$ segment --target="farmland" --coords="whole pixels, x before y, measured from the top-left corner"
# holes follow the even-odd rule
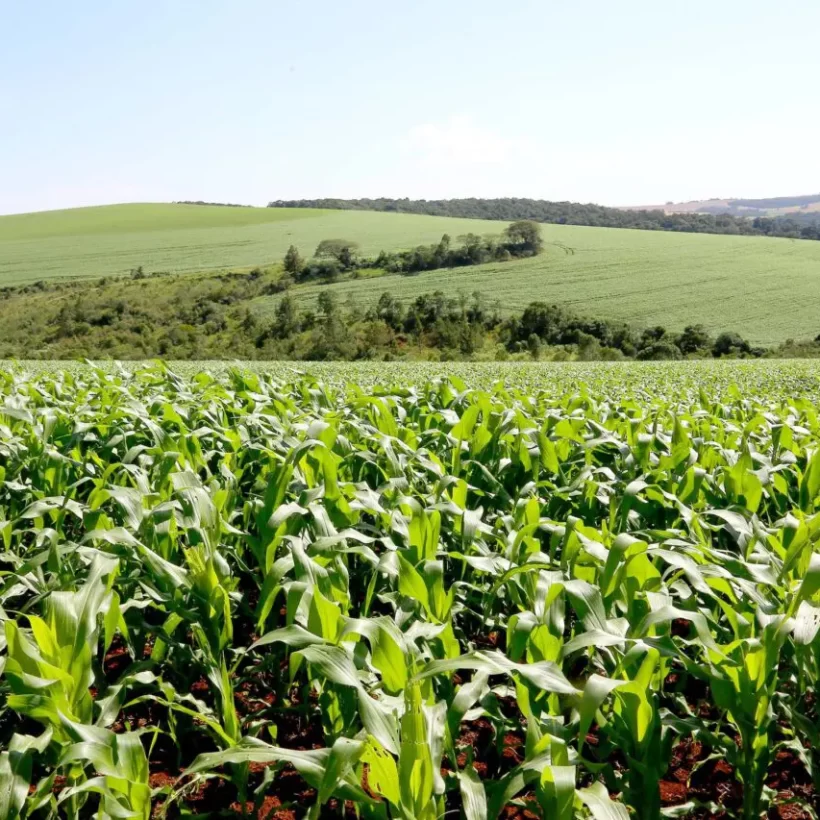
[[[504,223],[420,216],[297,209],[283,209],[165,204],[130,204],[7,216],[0,216],[0,286],[22,284],[39,280],[93,278],[123,274],[141,266],[148,272],[195,272],[278,264],[291,243],[310,254],[321,240],[339,236],[359,242],[363,253],[375,254],[383,249],[392,250],[438,241],[443,233],[498,232]]]
[[[6,817],[308,817],[435,818],[443,817],[656,818],[662,811],[678,817],[810,818],[817,809],[820,588],[820,435],[818,366],[802,362],[558,366],[475,365],[313,366],[301,374],[285,363],[249,369],[61,366],[45,362],[0,368],[0,750],[0,801]]]
[[[761,237],[745,237],[544,225],[545,252],[536,258],[450,270],[434,270],[416,276],[350,280],[329,286],[342,302],[350,298],[363,308],[374,303],[385,289],[405,302],[438,289],[453,297],[479,290],[490,300],[498,300],[504,314],[518,312],[534,300],[561,304],[582,315],[626,321],[637,326],[662,325],[676,332],[692,322],[702,322],[711,332],[734,331],[755,344],[777,344],[789,338],[815,338],[820,298],[820,243]],[[278,266],[289,245],[294,244],[308,257],[321,240],[340,236],[358,242],[363,256],[438,241],[443,234],[500,233],[506,223],[444,217],[358,211],[170,205],[125,205],[0,217],[0,286],[46,281],[109,277],[141,267],[149,274],[158,272],[197,273],[248,270],[254,266]],[[293,287],[290,293],[301,307],[315,308],[317,296],[328,285],[312,284]],[[266,297],[251,304],[262,321],[271,318],[279,297]],[[156,300],[174,298],[162,281],[156,283]]]
[[[642,326],[661,325],[677,330],[696,320],[714,332],[735,331],[756,344],[776,344],[788,338],[814,337],[820,329],[820,243],[760,237],[739,237],[544,225],[545,252],[535,258],[448,271],[429,271],[411,277],[352,280],[330,286],[341,302],[351,299],[362,306],[374,303],[385,289],[405,303],[424,293],[440,290],[451,297],[478,291],[498,300],[505,312],[520,311],[535,299],[563,305],[585,315],[617,319]],[[303,305],[314,304],[322,285],[307,285],[294,289],[290,294]],[[278,300],[278,296],[257,301],[259,315],[270,315]]]

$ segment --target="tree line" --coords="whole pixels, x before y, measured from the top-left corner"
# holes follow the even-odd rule
[[[188,200],[183,200],[179,201],[174,201],[173,204],[195,205],[204,206],[232,207],[237,208],[251,208],[252,206],[239,203],[219,202],[199,200],[194,201]]]
[[[585,317],[553,304],[533,302],[518,315],[502,317],[498,302],[491,302],[480,292],[452,297],[440,291],[423,294],[405,305],[386,290],[371,307],[363,309],[353,300],[341,305],[332,289],[319,293],[315,309],[300,310],[297,302],[289,293],[280,299],[271,321],[260,328],[254,344],[269,358],[332,360],[427,358],[434,352],[443,360],[467,359],[489,354],[495,360],[508,358],[606,360],[676,360],[686,358],[741,358],[765,356],[767,349],[753,346],[735,332],[723,332],[714,337],[701,324],[690,325],[677,334],[659,326],[639,330],[625,323]]]
[[[627,210],[586,203],[560,202],[522,198],[419,200],[384,198],[370,199],[274,200],[267,207],[284,208],[311,208],[392,212],[506,221],[525,220],[547,223],[585,226],[753,236],[757,235],[816,240],[820,239],[820,216],[809,214],[752,218],[730,214],[692,213],[667,214],[662,210]]]
[[[435,269],[459,267],[534,256],[543,251],[543,242],[538,223],[531,220],[521,220],[511,223],[500,236],[480,236],[471,232],[459,238],[459,244],[454,244],[449,234],[444,234],[438,244],[418,246],[409,250],[388,252],[383,250],[375,257],[360,257],[358,243],[344,239],[326,239],[319,243],[311,259],[306,260],[295,245],[290,246],[283,260],[284,273],[295,282],[316,280],[334,282],[343,274],[370,269],[377,269],[392,273],[412,274]]]

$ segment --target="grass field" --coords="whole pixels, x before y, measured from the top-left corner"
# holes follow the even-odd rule
[[[404,300],[439,289],[452,296],[477,290],[499,301],[504,312],[520,311],[533,300],[560,303],[586,315],[620,319],[639,325],[661,324],[676,331],[691,322],[703,322],[711,331],[733,330],[757,344],[779,343],[788,338],[815,337],[820,330],[820,242],[549,225],[544,225],[546,252],[537,258],[448,271],[436,270],[413,276],[344,281],[330,287],[343,301],[351,297],[363,306],[374,302],[385,289]],[[358,241],[364,254],[435,242],[446,232],[455,237],[467,232],[499,234],[506,223],[402,214],[149,204],[113,206],[0,217],[0,287],[44,279],[90,277],[125,273],[141,264],[147,272],[164,271],[190,272],[266,265],[279,261],[291,243],[308,256],[322,238],[343,237]],[[313,304],[324,284],[296,287],[290,292],[301,304]],[[269,317],[279,296],[256,301],[255,311]]]
[[[183,272],[266,265],[280,261],[290,244],[295,244],[308,257],[322,239],[339,237],[357,241],[365,255],[437,242],[446,231],[454,236],[469,232],[500,233],[505,223],[413,215],[296,209],[250,208],[162,204],[131,204],[7,216],[0,217],[0,286],[61,278],[91,278],[125,273],[141,265],[148,272],[164,271]]]
[[[453,296],[478,290],[500,301],[504,312],[520,311],[533,300],[562,304],[586,315],[619,319],[640,325],[660,324],[676,331],[693,322],[701,322],[713,331],[732,330],[756,344],[779,343],[788,338],[815,337],[820,331],[820,242],[752,237],[740,237],[545,225],[546,252],[538,258],[444,271],[431,271],[412,276],[341,282],[331,287],[342,302],[351,297],[362,306],[373,303],[385,289],[405,301],[437,289]],[[301,303],[314,303],[322,285],[298,287],[290,292]],[[260,314],[269,315],[279,298],[270,296],[255,303]]]

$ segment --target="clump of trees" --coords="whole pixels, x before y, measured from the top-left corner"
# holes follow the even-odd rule
[[[357,252],[359,247],[357,243],[353,241],[344,239],[327,239],[321,241],[315,250],[314,257],[318,259],[332,259],[338,262],[343,269],[350,269],[355,266]]]
[[[381,251],[375,258],[358,257],[358,243],[342,239],[328,239],[320,242],[311,261],[306,263],[295,246],[290,247],[283,261],[285,271],[297,281],[316,280],[336,281],[341,274],[364,269],[380,269],[390,273],[415,274],[423,271],[482,264],[493,261],[504,261],[537,255],[544,249],[539,224],[530,220],[519,220],[508,226],[501,236],[469,234],[459,237],[459,244],[453,244],[450,236],[446,233],[437,244],[427,246],[421,245],[406,251]]]
[[[601,319],[591,319],[575,315],[560,306],[533,301],[520,316],[507,320],[508,346],[511,350],[540,349],[545,346],[578,345],[586,358],[634,358],[640,360],[675,360],[685,358],[759,357],[766,353],[766,348],[756,348],[737,334],[726,332],[714,339],[701,324],[689,325],[679,334],[669,332],[662,326],[649,327],[639,332],[625,323]]]
[[[336,281],[342,273],[354,270],[358,265],[356,254],[359,245],[351,240],[337,239],[328,239],[320,242],[310,260],[305,260],[296,246],[290,246],[283,260],[283,269],[285,273],[291,280],[299,282],[309,280],[321,280],[332,282]]]
[[[193,201],[187,200],[180,201],[174,201],[174,204],[210,206],[245,208],[250,208],[255,206],[237,203],[215,202],[200,200]]]
[[[491,302],[479,292],[451,297],[440,291],[422,294],[406,304],[385,290],[375,305],[363,311],[356,303],[339,304],[332,289],[319,293],[316,311],[301,311],[290,294],[280,299],[272,321],[258,332],[255,342],[257,349],[273,357],[301,359],[421,358],[464,359],[478,356],[597,360],[663,360],[760,356],[767,351],[754,348],[735,333],[723,333],[714,339],[702,325],[691,325],[676,335],[659,326],[639,330],[625,323],[580,316],[560,306],[533,301],[520,315],[503,318],[498,302]]]

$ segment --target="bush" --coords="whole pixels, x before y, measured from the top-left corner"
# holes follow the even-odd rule
[[[304,267],[299,277],[299,281],[304,281],[314,279],[324,280],[330,282],[336,281],[342,272],[342,268],[340,264],[336,259],[327,258],[325,259],[317,259],[312,261]]]
[[[677,345],[683,354],[701,353],[710,350],[714,343],[710,335],[702,324],[688,325],[676,340]]]
[[[662,360],[680,360],[682,356],[680,349],[673,343],[665,340],[661,340],[644,348],[638,352],[636,359],[645,361]]]
[[[714,356],[717,357],[742,355],[750,353],[751,349],[750,344],[738,334],[734,332],[724,332],[719,335],[715,341],[712,350]]]

